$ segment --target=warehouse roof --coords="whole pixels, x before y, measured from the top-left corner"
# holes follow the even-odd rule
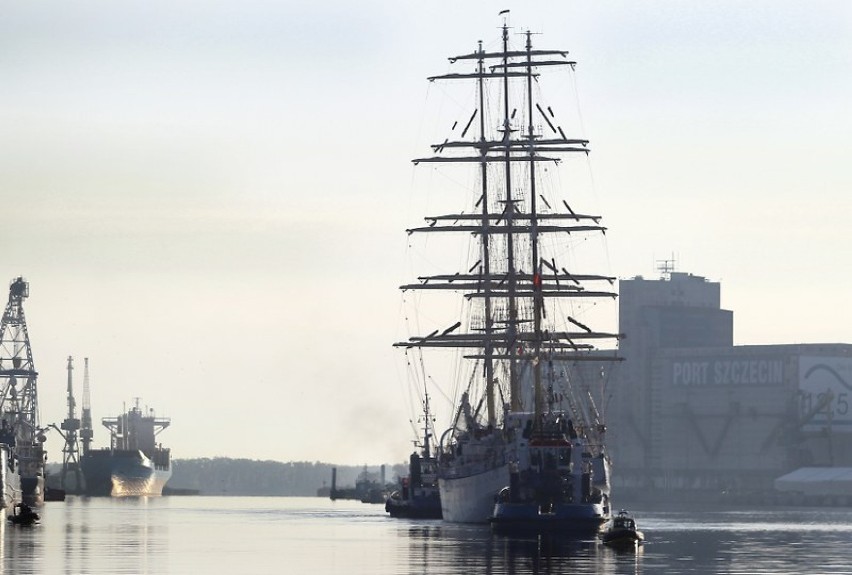
[[[774,480],[775,490],[786,492],[800,492],[806,495],[852,495],[852,467],[803,467]]]

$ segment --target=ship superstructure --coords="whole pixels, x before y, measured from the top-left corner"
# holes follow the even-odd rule
[[[162,490],[172,473],[170,457],[170,450],[157,442],[157,435],[170,425],[170,419],[156,416],[153,410],[141,407],[141,401],[136,399],[134,406],[115,417],[102,418],[102,423],[110,432],[110,447],[102,449],[88,449],[81,460],[86,486],[86,493],[90,495],[135,496],[162,495]]]

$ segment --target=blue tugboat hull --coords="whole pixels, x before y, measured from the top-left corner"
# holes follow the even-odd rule
[[[509,503],[496,503],[494,510],[494,516],[489,520],[495,531],[506,533],[513,532],[536,533],[558,532],[563,533],[569,533],[580,537],[585,536],[594,537],[599,533],[608,519],[604,512],[603,506],[598,504],[555,504],[551,512],[541,512],[537,504]]]

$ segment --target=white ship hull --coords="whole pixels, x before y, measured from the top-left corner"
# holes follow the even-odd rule
[[[15,504],[21,501],[21,493],[20,480],[17,469],[10,468],[11,455],[10,448],[4,444],[0,444],[0,483],[2,483],[3,495],[2,509],[11,510]]]
[[[461,523],[487,523],[493,513],[496,494],[509,484],[509,466],[505,464],[477,474],[461,477],[439,478],[439,485],[442,507],[443,519],[448,522]]]

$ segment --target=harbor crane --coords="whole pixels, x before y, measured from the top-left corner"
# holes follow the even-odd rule
[[[0,323],[0,418],[4,435],[9,435],[14,446],[14,455],[18,461],[22,495],[25,502],[40,504],[43,499],[44,485],[44,463],[45,455],[43,444],[46,439],[39,425],[37,378],[23,305],[24,300],[29,296],[29,283],[22,277],[17,277],[10,283],[9,298]]]
[[[67,401],[68,409],[67,416],[60,426],[53,424],[49,425],[58,432],[64,439],[62,468],[60,478],[61,488],[67,492],[83,492],[85,483],[80,458],[80,442],[83,446],[82,457],[88,453],[93,434],[91,426],[91,413],[89,397],[89,384],[88,358],[84,358],[84,393],[82,415],[81,419],[76,418],[76,401],[73,390],[73,357],[69,356],[67,362]],[[74,477],[74,483],[69,483],[68,478],[72,473]]]
[[[68,475],[73,473],[74,479],[74,489],[80,490],[82,483],[82,477],[79,457],[78,432],[81,427],[81,422],[76,416],[76,403],[73,391],[73,358],[69,356],[67,362],[67,399],[68,411],[66,419],[60,424],[65,440],[65,444],[63,448],[63,458],[61,476],[61,483],[62,489],[69,490]]]
[[[81,423],[80,437],[82,444],[82,454],[84,457],[88,455],[93,438],[93,430],[91,412],[91,403],[89,381],[89,362],[88,358],[84,358],[83,400],[82,406]]]

